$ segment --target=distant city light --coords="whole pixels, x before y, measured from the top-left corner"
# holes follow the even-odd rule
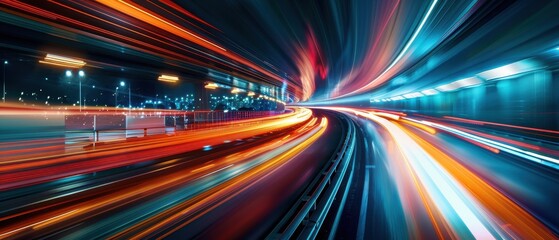
[[[84,77],[85,76],[85,72],[83,70],[79,70],[78,74],[80,77]]]
[[[125,86],[125,82],[124,81],[120,81],[120,86],[123,87]]]
[[[8,64],[8,61],[6,60],[5,59],[4,64]]]
[[[72,72],[73,71],[68,70],[67,69],[65,73],[66,77],[71,77],[73,75]]]

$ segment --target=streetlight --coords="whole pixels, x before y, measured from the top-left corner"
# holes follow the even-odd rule
[[[80,113],[82,110],[82,79],[85,75],[85,73],[83,70],[79,70],[78,72],[79,80],[79,107]],[[65,72],[65,76],[68,78],[70,78],[73,76],[73,72],[70,70],[66,70]]]
[[[82,78],[85,77],[85,72],[83,70],[79,70],[78,74],[79,78],[79,92],[80,102],[79,100],[80,106],[80,111],[82,111],[82,82]],[[85,104],[83,104],[84,108],[85,106]]]
[[[155,95],[155,100],[152,105],[152,109],[153,107],[155,110],[156,106],[155,104],[157,104],[158,100],[158,94]],[[158,106],[157,107],[158,109]]]
[[[115,90],[115,95],[114,93],[115,97],[115,108],[118,107],[117,102],[118,91],[119,87],[116,87]]]
[[[129,102],[129,107],[128,105],[129,111],[129,115],[131,111],[131,87],[130,82],[128,88],[129,92],[129,96],[128,94]],[[126,85],[124,81],[120,81],[120,86],[123,87]]]
[[[9,61],[5,60],[3,66],[3,96],[2,100],[3,98],[3,103],[5,103],[6,97],[6,90],[5,75],[5,71],[6,65],[9,63],[7,62]]]

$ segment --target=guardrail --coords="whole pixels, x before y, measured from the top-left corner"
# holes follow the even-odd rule
[[[343,180],[351,161],[356,141],[355,138],[356,130],[353,122],[345,117],[343,118],[348,124],[347,134],[345,139],[338,147],[337,155],[333,156],[323,168],[318,176],[310,184],[299,199],[267,237],[267,239],[314,239],[317,235],[326,217]]]
[[[278,115],[285,111],[232,111],[228,112],[220,111],[201,111],[199,112],[167,112],[142,114],[136,113],[130,115],[124,114],[79,114],[67,115],[64,122],[67,139],[72,139],[71,142],[91,142],[95,143],[101,140],[102,133],[105,135],[104,138],[112,140],[119,139],[124,139],[130,137],[144,137],[155,134],[166,134],[170,132],[175,132],[179,130],[186,130],[201,129],[217,127],[231,124],[238,120],[244,120]]]

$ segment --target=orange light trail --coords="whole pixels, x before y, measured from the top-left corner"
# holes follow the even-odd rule
[[[302,133],[297,133],[299,128],[306,128],[307,126],[300,126],[287,136],[278,136],[282,141],[269,141],[263,144],[246,149],[234,154],[212,160],[210,164],[201,167],[197,166],[186,168],[168,175],[161,175],[154,178],[142,180],[142,184],[135,184],[117,191],[113,191],[103,196],[60,208],[54,208],[49,211],[43,212],[29,219],[0,227],[0,237],[23,237],[29,228],[35,231],[51,231],[58,228],[62,228],[77,219],[88,219],[107,211],[129,204],[134,201],[140,201],[147,196],[167,191],[176,187],[224,169],[229,168],[236,164],[249,163],[254,157],[261,156],[279,148],[289,149],[284,152],[274,153],[270,155],[278,154],[271,159],[266,160],[241,175],[210,189],[186,202],[180,204],[194,204],[189,209],[204,205],[207,201],[217,201],[212,197],[217,197],[227,191],[238,188],[240,184],[248,184],[280,164],[284,163],[314,142],[317,138],[323,134],[327,126],[327,120],[323,119],[321,123]],[[0,220],[5,220],[21,215],[14,215]],[[287,144],[295,147],[282,147]],[[167,165],[173,162],[166,162]]]
[[[327,118],[322,118],[318,131],[306,138],[303,142],[283,153],[247,172],[220,185],[219,188],[212,188],[212,190],[194,199],[182,203],[156,216],[146,220],[116,235],[109,238],[112,239],[118,239],[132,232],[138,232],[132,236],[127,238],[136,239],[142,239],[147,237],[152,233],[156,231],[180,220],[180,224],[165,232],[160,238],[164,238],[173,232],[187,225],[200,216],[228,200],[260,179],[270,171],[284,164],[316,141],[326,130],[328,123]],[[182,219],[187,216],[192,216],[187,220]],[[145,225],[151,226],[146,230]]]
[[[442,203],[438,198],[443,197],[453,205],[458,203],[463,207],[453,206],[456,211],[465,211],[464,207],[470,208],[469,212],[464,212],[458,215],[467,225],[470,232],[476,236],[495,237],[504,234],[511,238],[532,239],[555,239],[554,233],[530,213],[517,204],[451,157],[418,135],[422,132],[415,133],[401,124],[409,122],[382,119],[369,113],[349,108],[330,108],[339,111],[350,112],[371,119],[387,129],[403,153],[407,167],[412,177],[417,173],[420,181],[428,191],[428,195],[431,200],[437,200],[437,208],[441,210],[438,205]],[[422,186],[414,183],[431,220],[434,224],[439,238],[441,232],[435,223],[434,212],[429,209],[427,200],[421,192]],[[439,182],[435,179],[441,179],[435,175],[446,173],[437,173],[438,166],[449,175],[450,179],[461,187],[451,187],[455,184]],[[451,213],[446,210],[443,217],[448,218]],[[446,218],[446,222],[452,226],[451,220]],[[434,187],[443,192],[432,191]],[[456,191],[456,195],[452,196],[450,191]],[[467,201],[459,198],[469,198],[473,200]],[[474,216],[480,219],[472,222]],[[437,164],[429,163],[429,158]],[[424,154],[430,156],[425,159]],[[495,230],[498,235],[493,236]],[[490,225],[482,223],[487,221]],[[392,117],[384,116],[390,119]]]
[[[529,213],[508,198],[500,192],[485,182],[485,181],[440,150],[420,137],[398,124],[394,123],[411,137],[457,180],[472,194],[480,201],[490,214],[494,215],[499,218],[500,226],[510,224],[509,228],[514,232],[508,232],[506,228],[504,231],[509,233],[511,238],[532,239],[554,239],[555,235],[546,227]]]
[[[146,10],[125,1],[121,0],[116,1],[112,0],[96,0],[99,2],[112,8],[116,9],[120,11],[143,21],[162,28],[163,29],[173,33],[177,33],[177,30],[181,32],[187,34],[177,34],[184,37],[188,40],[210,49],[214,50],[218,49],[222,51],[228,51],[220,46],[190,32],[168,21],[161,17],[155,15]]]
[[[122,20],[115,14],[108,14],[110,8],[128,15],[126,11],[122,12],[107,5],[95,5],[87,4],[77,1],[72,3],[104,16],[109,19],[102,18],[56,1],[50,1],[50,3],[66,8],[79,14],[137,35],[157,42],[160,44],[151,44],[135,37],[130,37],[96,26],[70,18],[55,12],[50,12],[19,1],[9,1],[9,7],[14,8],[43,17],[47,18],[48,20],[13,11],[6,8],[4,10],[17,15],[62,29],[120,45],[124,45],[128,48],[165,58],[171,57],[178,61],[185,61],[192,64],[231,73],[231,70],[209,63],[217,60],[234,71],[230,74],[243,73],[238,76],[253,81],[261,81],[269,83],[269,78],[278,81],[284,81],[284,79],[235,53],[228,51],[220,46],[205,39],[181,27],[177,24],[129,2],[105,1],[108,3],[131,11],[141,17],[130,15],[130,16],[154,26],[165,30],[170,33],[213,51],[219,52],[228,58],[243,64],[255,70],[247,69],[227,60],[216,57],[209,53],[202,51],[171,37],[138,25],[131,27],[126,27],[130,22]],[[176,51],[177,48],[197,56],[191,57]],[[97,63],[90,66],[102,65],[106,63]],[[86,28],[85,32],[75,27]],[[60,35],[61,38],[69,38],[65,35]],[[180,67],[184,67],[173,63],[168,63]],[[75,28],[68,26],[69,22]],[[294,88],[289,84],[288,88]],[[193,34],[189,36],[186,32]],[[296,88],[294,92],[299,92]],[[122,23],[117,24],[118,20]]]
[[[312,112],[307,109],[297,108],[293,112],[281,115],[256,119],[234,121],[230,124],[210,129],[194,130],[187,133],[170,136],[146,139],[142,141],[122,142],[100,146],[90,150],[39,156],[27,158],[21,158],[5,161],[0,161],[0,171],[4,173],[0,177],[0,189],[8,189],[89,172],[95,172],[145,161],[150,159],[168,156],[182,152],[203,148],[204,146],[221,144],[225,139],[240,139],[282,129],[305,122],[311,118]],[[119,155],[126,154],[126,158]],[[27,171],[25,175],[21,173]]]
[[[180,27],[168,20],[162,17],[143,9],[137,5],[121,0],[117,1],[107,0],[98,0],[98,2],[109,7],[147,23],[183,38],[210,50],[215,51],[231,59],[239,62],[254,69],[255,70],[262,73],[267,76],[278,81],[283,81],[282,78],[271,72],[234,53],[228,51],[224,48],[192,33]]]
[[[401,121],[404,123],[408,124],[420,129],[433,135],[437,133],[437,131],[433,128],[428,126],[413,122],[408,120],[402,119]]]

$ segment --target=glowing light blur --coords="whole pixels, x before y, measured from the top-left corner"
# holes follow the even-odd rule
[[[8,134],[0,133],[0,190],[9,202],[11,195],[64,182],[57,196],[28,194],[30,201],[0,214],[0,238],[56,238],[51,233],[73,232],[73,239],[117,238],[121,239],[162,238],[208,218],[231,220],[210,213],[227,208],[226,216],[243,220],[229,226],[232,231],[249,231],[239,226],[261,213],[256,205],[249,214],[242,214],[227,203],[248,201],[244,194],[258,187],[284,184],[303,185],[312,177],[310,168],[293,159],[313,160],[315,165],[326,159],[305,153],[328,134],[344,131],[333,127],[351,119],[356,150],[344,191],[351,197],[336,198],[333,226],[345,220],[358,221],[357,234],[347,238],[367,239],[378,232],[396,239],[557,239],[559,216],[553,212],[559,193],[557,172],[559,168],[558,94],[559,58],[557,51],[559,1],[415,1],[411,0],[377,1],[363,0],[297,4],[268,1],[142,1],[118,0],[78,1],[0,1],[0,21],[3,27],[4,93],[11,102],[0,105],[0,120],[9,124],[0,130],[21,127]],[[336,111],[314,111],[301,107],[289,108],[285,114],[272,113],[247,120],[262,106],[283,110],[286,102]],[[296,193],[260,194],[262,204],[271,209],[277,198],[297,199]],[[109,140],[98,141],[102,121],[110,119]],[[90,106],[81,111],[84,105],[121,106],[125,88],[128,92],[128,109]],[[101,173],[116,178],[98,185],[89,181]],[[264,180],[272,174],[292,172],[298,176],[282,176],[280,181]],[[170,110],[131,109],[136,99],[141,105]],[[33,139],[43,131],[54,129],[50,138]],[[336,238],[334,229],[327,229],[318,236]],[[24,77],[19,74],[36,64],[38,70]],[[147,126],[157,127],[160,134],[149,135]],[[139,174],[128,170],[140,165],[146,171]],[[50,54],[51,48],[76,57]],[[56,119],[56,126],[35,126],[36,122],[52,123]],[[331,150],[337,137],[320,148]],[[243,238],[220,231],[215,232],[232,239]],[[306,219],[306,227],[312,227],[314,219]],[[196,111],[209,106],[213,111]],[[192,121],[199,125],[186,129]]]
[[[308,109],[296,108],[293,112],[283,115],[246,121],[236,127],[211,129],[190,132],[179,138],[172,136],[127,143],[115,143],[102,147],[96,151],[88,151],[86,158],[98,156],[99,152],[112,152],[112,154],[127,155],[111,161],[121,162],[128,158],[136,158],[128,155],[134,151],[135,146],[143,145],[148,148],[153,148],[154,152],[168,152],[159,144],[173,142],[180,145],[180,151],[188,151],[185,147],[194,143],[180,143],[180,138],[192,138],[198,143],[195,147],[211,151],[212,142],[202,138],[220,139],[215,145],[232,141],[222,139],[238,139],[250,136],[259,135],[258,131],[252,131],[251,135],[242,136],[238,130],[240,125],[244,129],[256,129],[264,126],[260,134],[264,134],[280,129],[271,126],[279,124],[290,129],[287,133],[280,134],[272,139],[227,155],[223,155],[195,165],[187,164],[176,159],[160,163],[154,170],[143,174],[138,183],[122,188],[118,188],[79,202],[42,210],[38,208],[25,213],[5,216],[4,220],[23,216],[27,218],[0,227],[0,237],[25,237],[32,229],[34,234],[46,234],[62,229],[77,221],[85,221],[117,209],[127,209],[132,204],[136,204],[134,208],[143,214],[138,214],[134,211],[115,213],[119,216],[128,216],[127,225],[114,228],[121,230],[106,232],[114,237],[133,236],[140,238],[160,229],[169,227],[181,220],[180,225],[165,232],[164,236],[200,217],[210,209],[216,208],[248,187],[263,179],[263,177],[280,168],[294,164],[294,158],[318,140],[325,132],[328,126],[328,119],[312,117],[312,112]],[[96,188],[114,186],[127,179],[116,179],[118,180],[88,190],[94,192]],[[186,166],[173,169],[173,173],[161,175],[156,172],[165,171],[182,164]],[[79,191],[54,198],[68,199],[73,195],[80,195]],[[109,221],[101,220],[100,228],[104,227],[113,228]],[[77,234],[86,234],[95,229],[85,228]],[[151,199],[155,195],[170,194],[163,198]],[[84,169],[88,164],[83,162],[79,165]],[[164,200],[166,205],[159,206],[158,202]],[[46,204],[57,204],[50,199]],[[2,168],[11,164],[2,162]],[[65,179],[70,182],[79,178]],[[100,234],[100,232],[90,232],[90,234]],[[112,163],[110,167],[118,167]],[[67,168],[66,171],[76,172]],[[259,124],[249,124],[253,121]],[[157,156],[149,154],[152,158]],[[160,207],[150,207],[156,205]]]
[[[39,61],[41,63],[48,64],[56,66],[72,68],[80,68],[86,65],[86,64],[87,63],[82,60],[53,54],[47,54],[44,59]]]
[[[544,225],[527,211],[448,155],[442,150],[410,129],[417,128],[431,134],[437,134],[436,128],[443,131],[452,132],[499,149],[503,151],[517,151],[517,155],[527,159],[538,156],[545,157],[534,153],[530,154],[523,150],[485,139],[438,124],[422,120],[417,120],[409,117],[399,118],[398,115],[386,112],[378,112],[352,108],[330,107],[329,109],[348,113],[369,119],[387,130],[398,147],[399,153],[391,153],[392,158],[390,162],[392,171],[404,209],[408,212],[414,212],[408,205],[410,191],[417,191],[424,206],[427,210],[439,237],[450,236],[464,236],[465,231],[477,238],[489,239],[508,238],[553,238],[554,234]],[[411,216],[408,222],[413,233],[419,234],[413,226],[415,222]],[[443,228],[439,225],[441,220],[445,223]],[[402,176],[411,175],[410,180]],[[403,158],[397,158],[400,153]]]
[[[493,69],[483,72],[479,73],[478,76],[488,80],[496,80],[517,75],[520,74],[535,70],[540,68],[539,64],[533,60],[529,59],[526,59]]]
[[[312,115],[312,111],[308,109],[298,108],[292,112],[277,116],[266,117],[257,119],[231,121],[229,124],[207,130],[195,130],[191,133],[178,134],[174,136],[159,138],[151,138],[144,141],[116,144],[105,147],[101,147],[88,151],[87,155],[82,154],[84,150],[43,155],[31,155],[25,158],[19,158],[3,161],[0,170],[6,172],[0,178],[0,189],[8,189],[51,180],[80,173],[94,172],[141,162],[155,158],[167,156],[196,149],[201,149],[207,145],[217,145],[228,139],[244,138],[287,127],[307,121]],[[124,158],[114,154],[130,152],[128,157]],[[27,174],[22,175],[20,171],[28,169]],[[236,124],[247,126],[239,129]],[[76,161],[81,163],[76,165]],[[175,146],[183,146],[178,148]]]
[[[307,38],[306,45],[302,45],[297,47],[297,56],[296,54],[295,59],[299,72],[299,76],[302,86],[301,101],[309,100],[314,93],[315,89],[315,77],[319,76],[323,79],[325,79],[328,69],[324,62],[322,54],[319,48],[319,44],[313,32],[309,31],[306,38]]]
[[[231,91],[232,94],[244,92],[245,91],[239,88],[233,88]]]
[[[207,211],[204,207],[210,205],[210,209],[218,208],[219,204],[223,204],[223,198],[236,192],[240,186],[247,185],[259,180],[259,176],[286,163],[291,159],[318,139],[324,132],[328,124],[327,119],[323,118],[317,128],[307,133],[305,137],[300,138],[296,146],[288,142],[292,147],[287,151],[271,158],[264,163],[229,181],[223,183],[217,191],[211,193],[204,198],[196,202],[189,201],[182,203],[176,207],[159,214],[165,217],[163,221],[156,221],[159,219],[156,216],[113,236],[114,238],[118,238],[128,233],[137,231],[139,232],[132,237],[136,239],[145,238],[159,229],[163,228],[174,223],[181,222],[170,231],[163,235],[163,237],[167,236],[173,232],[187,225]],[[184,220],[190,214],[194,213],[194,217]],[[195,214],[199,209],[203,209],[202,214]],[[285,142],[284,138],[276,143]],[[239,153],[234,156],[239,158]],[[152,225],[147,228],[144,225]],[[229,163],[233,159],[228,159]],[[293,138],[293,136],[288,137]]]
[[[420,92],[427,96],[432,95],[434,95],[438,93],[438,91],[434,89],[427,89],[429,90],[424,90]]]
[[[217,89],[219,86],[215,83],[207,83],[203,86],[207,89]]]
[[[476,77],[470,77],[472,78],[468,78],[455,81],[448,84],[442,85],[438,87],[436,87],[436,90],[442,91],[444,92],[457,90],[463,88],[475,86],[480,84],[484,82],[480,79]]]
[[[364,85],[358,85],[358,88],[352,87],[349,91],[342,87],[350,84],[345,82],[355,81],[355,79],[350,78],[342,80],[340,85],[338,85],[334,91],[334,96],[341,97],[358,94],[371,89],[382,84],[390,79],[391,75],[393,75],[395,71],[393,69],[407,53],[407,52],[416,39],[419,34],[423,29],[427,21],[433,12],[434,9],[438,2],[438,0],[433,0],[418,26],[414,31],[410,39],[408,40],[403,48],[396,57],[386,68],[379,73],[368,71],[368,75],[364,75],[368,82]],[[399,1],[393,6],[395,6],[390,15],[389,19],[386,19],[387,21],[391,18],[394,11],[401,1]],[[352,73],[347,77],[352,77],[353,73]],[[371,49],[374,50],[375,46]],[[402,67],[402,64],[398,65]],[[367,68],[371,68],[368,65]]]
[[[402,95],[404,97],[408,99],[420,97],[424,96],[425,95],[419,92],[413,92],[415,93],[411,93]]]
[[[153,12],[137,4],[126,1],[99,0],[98,2],[116,10],[166,31],[174,34],[203,47],[221,54],[233,60],[237,61],[258,71],[276,80],[281,81],[280,77],[273,73],[254,63],[235,53],[231,52],[215,43],[203,38],[168,19]]]
[[[162,75],[158,77],[158,80],[161,81],[166,82],[175,83],[179,81],[179,77],[178,76],[166,75]]]

